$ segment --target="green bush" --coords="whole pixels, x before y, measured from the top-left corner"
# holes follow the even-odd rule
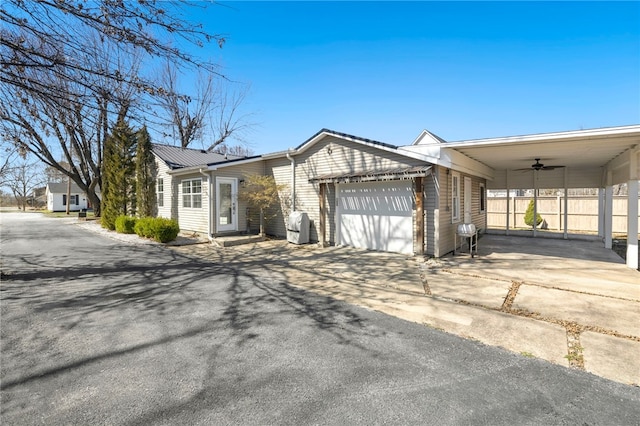
[[[524,220],[526,225],[533,227],[534,207],[534,200],[532,199],[529,204],[527,210],[526,209]],[[540,214],[536,214],[536,227],[541,224],[543,220]]]
[[[174,220],[163,218],[153,218],[147,217],[145,218],[141,218],[137,220],[134,229],[136,234],[145,238],[152,238],[159,242],[165,243],[174,240],[177,236],[179,232],[179,224]]]
[[[163,218],[155,218],[152,224],[152,229],[154,234],[153,238],[157,241],[165,243],[170,241],[175,240],[179,232],[179,227],[178,223],[174,220]]]
[[[151,228],[151,221],[155,218],[147,217],[139,218],[136,222],[134,227],[134,231],[138,236],[146,238],[153,238],[153,234]]]
[[[117,233],[131,234],[135,233],[134,229],[137,219],[134,217],[123,215],[121,215],[116,218],[115,223],[115,229]]]

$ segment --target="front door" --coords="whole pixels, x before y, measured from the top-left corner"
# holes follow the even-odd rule
[[[237,208],[237,179],[233,178],[216,177],[217,184],[216,189],[216,210],[217,214],[216,227],[216,232],[233,231],[238,231]]]

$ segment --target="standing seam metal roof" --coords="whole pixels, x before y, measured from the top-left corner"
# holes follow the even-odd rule
[[[204,166],[226,162],[232,160],[238,160],[246,157],[231,155],[225,155],[213,152],[208,152],[204,150],[200,150],[189,148],[183,148],[174,146],[158,144],[152,144],[152,151],[172,169],[176,169],[201,165]]]

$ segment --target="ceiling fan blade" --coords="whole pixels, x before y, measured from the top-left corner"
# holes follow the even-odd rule
[[[564,168],[566,166],[560,165],[555,165],[553,166],[546,166],[542,167],[542,170],[552,170],[560,168]]]

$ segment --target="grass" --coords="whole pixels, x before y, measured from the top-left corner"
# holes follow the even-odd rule
[[[41,211],[46,217],[57,218],[77,218],[78,216],[78,212],[70,212],[67,216],[66,212],[53,212],[45,210]],[[87,219],[95,219],[95,217],[93,211],[87,211],[87,216],[86,214]]]

